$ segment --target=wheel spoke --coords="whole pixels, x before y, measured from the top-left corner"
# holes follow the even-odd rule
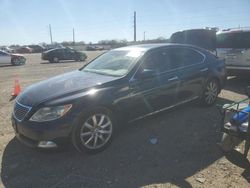
[[[110,124],[109,120],[106,124],[99,126],[103,129],[104,129],[110,125]]]
[[[103,137],[103,135],[98,135],[98,136],[104,143],[105,139]]]
[[[94,115],[93,114],[92,119],[95,127],[97,124],[97,122],[96,115]]]
[[[92,132],[83,132],[85,133],[81,133],[81,137],[83,137],[87,136],[92,135]]]
[[[84,126],[91,130],[93,129],[93,126],[91,125],[87,122],[86,123],[85,121]]]
[[[98,136],[96,135],[95,134],[94,143],[93,147],[96,148],[96,147]]]
[[[93,135],[85,142],[86,146],[94,137]]]
[[[100,120],[98,124],[98,126],[101,126],[105,118],[105,117],[106,116],[102,115]]]
[[[110,130],[106,131],[108,130],[99,130],[98,132],[102,134],[110,134],[112,132]]]

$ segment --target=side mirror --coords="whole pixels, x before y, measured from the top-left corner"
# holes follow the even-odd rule
[[[156,76],[156,71],[154,70],[149,69],[145,69],[140,73],[139,78],[143,80],[146,79],[152,78]]]
[[[250,98],[250,86],[247,86],[246,89],[246,93],[249,98]]]

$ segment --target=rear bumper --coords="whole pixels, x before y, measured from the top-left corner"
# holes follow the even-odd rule
[[[238,75],[243,74],[250,73],[250,66],[226,66],[228,76],[229,75]]]

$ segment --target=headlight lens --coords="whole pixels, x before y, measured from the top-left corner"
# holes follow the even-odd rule
[[[41,122],[45,121],[49,121],[57,119],[61,117],[67,113],[71,108],[73,106],[70,104],[66,104],[68,105],[58,106],[48,107],[44,107],[40,109],[34,114],[33,115],[30,119],[32,121]]]

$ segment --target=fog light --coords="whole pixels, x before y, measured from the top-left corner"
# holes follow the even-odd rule
[[[38,143],[38,147],[41,148],[56,148],[57,146],[57,144],[51,141],[41,141]]]

